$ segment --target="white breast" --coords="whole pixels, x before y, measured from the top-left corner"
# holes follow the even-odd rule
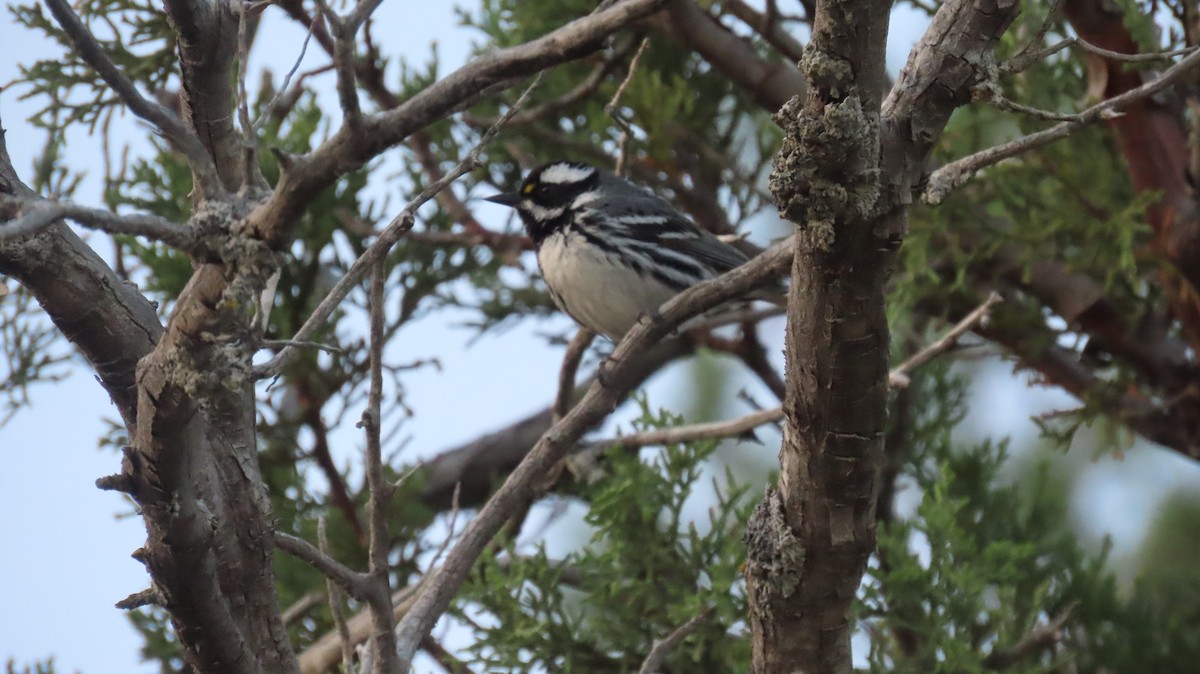
[[[615,262],[614,256],[590,244],[580,234],[569,231],[554,233],[543,242],[538,252],[538,261],[545,281],[559,307],[583,325],[616,341],[621,338],[643,313],[652,312],[673,295],[674,291],[651,278],[642,276],[632,269]]]

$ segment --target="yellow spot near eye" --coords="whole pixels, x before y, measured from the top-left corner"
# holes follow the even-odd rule
[[[525,185],[522,190],[523,193],[528,194],[532,193],[535,188],[534,184],[530,183]]]

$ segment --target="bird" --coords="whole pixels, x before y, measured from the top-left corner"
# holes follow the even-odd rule
[[[745,264],[749,258],[737,248],[695,225],[663,198],[608,171],[582,162],[556,161],[538,167],[529,172],[518,191],[493,195],[484,199],[516,210],[534,247],[542,277],[556,306],[584,327],[618,342],[644,314],[652,314],[665,302],[687,288]]]

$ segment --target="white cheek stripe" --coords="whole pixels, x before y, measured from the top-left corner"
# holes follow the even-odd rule
[[[521,208],[531,214],[536,220],[544,222],[555,219],[563,215],[565,211],[565,207],[551,208],[546,208],[538,205],[531,200],[524,200]]]
[[[597,199],[600,195],[598,191],[593,190],[591,191],[583,192],[576,197],[572,204],[572,209],[578,209],[587,204]]]
[[[592,176],[595,172],[595,168],[574,166],[569,164],[556,164],[547,168],[541,173],[540,180],[545,183],[560,184],[568,184],[581,182]]]

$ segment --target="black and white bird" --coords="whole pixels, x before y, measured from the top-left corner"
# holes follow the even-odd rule
[[[749,260],[740,250],[699,228],[661,198],[609,172],[583,163],[558,161],[536,168],[527,176],[518,192],[494,195],[486,200],[516,209],[535,247],[542,276],[556,305],[582,325],[617,342],[643,314],[657,310],[665,301],[692,285],[717,276]]]

